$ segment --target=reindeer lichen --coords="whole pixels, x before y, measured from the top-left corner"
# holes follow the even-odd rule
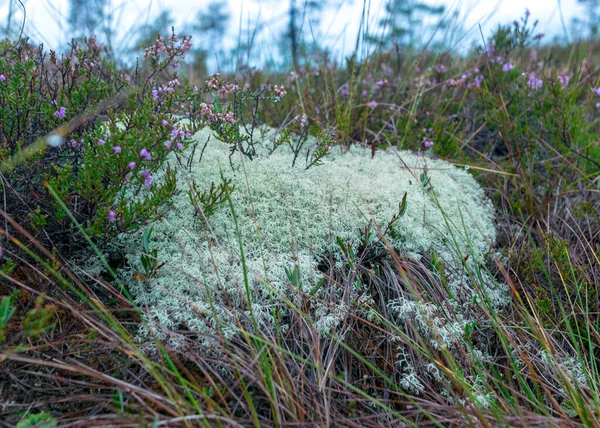
[[[332,150],[321,165],[308,168],[301,161],[291,167],[292,151],[283,146],[250,161],[236,152],[230,157],[230,146],[201,131],[195,136],[202,145],[209,139],[200,162],[198,155],[181,171],[183,178],[178,180],[179,193],[173,201],[173,208],[159,221],[153,225],[152,248],[156,248],[161,267],[151,279],[133,280],[134,274],[140,271],[140,237],[128,235],[119,238],[127,248],[128,268],[121,273],[136,300],[147,312],[150,318],[168,329],[175,329],[181,325],[200,334],[214,333],[217,326],[226,337],[234,335],[240,325],[250,326],[252,317],[261,328],[273,328],[276,310],[285,310],[284,297],[296,304],[293,288],[326,299],[320,286],[324,278],[317,268],[325,257],[333,258],[339,267],[348,261],[348,248],[358,249],[365,240],[364,229],[370,226],[370,240],[383,249],[384,242],[400,254],[416,258],[435,252],[446,266],[460,271],[468,254],[469,263],[480,263],[494,243],[496,235],[493,210],[483,191],[467,172],[448,163],[407,152],[378,151],[373,159],[370,151],[357,146],[344,153],[338,148]],[[190,186],[205,190],[220,184],[224,179],[233,190],[230,194],[230,203],[221,203],[209,213],[203,212],[190,196]],[[317,327],[323,331],[330,331],[345,318],[341,290],[332,306],[319,306]],[[421,317],[422,308],[411,306],[409,311],[397,301],[390,303],[394,312]],[[444,337],[452,334],[439,324]],[[433,312],[424,306],[429,318]]]

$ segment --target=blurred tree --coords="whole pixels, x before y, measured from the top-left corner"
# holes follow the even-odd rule
[[[225,53],[224,41],[229,23],[231,17],[228,8],[227,0],[212,0],[204,9],[198,11],[194,20],[184,32],[193,36],[193,49],[188,56],[194,59],[195,64],[202,65],[200,72],[206,74],[208,68],[213,68],[211,63],[213,57],[215,62],[214,67],[218,71],[221,67],[221,63],[224,61]]]
[[[444,26],[443,17],[445,10],[445,6],[441,5],[437,6],[432,6],[425,2],[417,0],[388,0],[385,6],[386,16],[381,20],[379,24],[383,31],[383,36],[380,38],[370,38],[370,41],[380,43],[385,46],[389,46],[393,45],[414,47],[418,45],[426,28],[428,28]],[[427,24],[433,18],[435,24]]]
[[[322,14],[324,10],[341,4],[345,0],[289,0],[289,4],[287,12],[287,31],[283,33],[281,46],[284,58],[289,55],[293,68],[296,69],[300,66],[300,57],[305,57],[312,53],[322,52],[323,48],[319,44],[318,30]],[[310,32],[309,43],[306,42],[305,35]]]
[[[586,28],[589,32],[590,36],[595,38],[599,35],[600,25],[600,0],[577,0],[578,3],[583,5],[586,11],[585,15],[586,19],[577,18],[573,19],[574,24],[577,26]]]
[[[123,0],[115,2],[112,0],[69,0],[69,11],[67,19],[70,37],[81,40],[86,37],[94,37],[98,43],[103,45],[107,54],[115,60],[122,62],[126,60],[126,56],[130,49],[132,36],[126,32],[122,31],[121,19],[128,3],[128,0]]]
[[[6,24],[3,28],[4,35],[9,38],[12,36],[15,29],[17,25],[14,18],[15,14],[16,4],[17,2],[14,0],[10,0],[8,7],[8,13],[7,17]]]
[[[5,37],[11,40],[17,40],[24,36],[26,38],[30,37],[30,34],[23,34],[25,27],[26,10],[24,2],[21,0],[9,0],[8,7],[8,11],[4,25],[0,24],[0,29]]]
[[[112,9],[112,0],[69,0],[69,12],[67,22],[70,28],[70,33],[73,38],[80,38],[94,36],[101,39],[107,46],[108,50],[112,52],[112,43],[113,33],[112,24],[113,16]]]
[[[320,2],[313,0],[305,0],[302,13],[299,9],[296,0],[290,0],[289,8],[288,12],[289,16],[288,30],[284,36],[288,41],[294,69],[298,69],[298,45],[305,20],[306,13],[310,13],[319,12],[323,6]]]
[[[151,46],[154,45],[159,35],[160,35],[166,38],[170,35],[174,24],[174,20],[169,9],[161,11],[158,17],[154,19],[151,23],[147,22],[134,28],[137,35],[137,37],[133,46],[132,47],[133,51],[138,53]]]
[[[190,64],[188,77],[194,81],[208,74],[208,69],[219,69],[221,58],[225,57],[224,41],[230,17],[226,0],[213,0],[202,9],[198,11],[192,21],[185,24],[183,28],[176,29],[176,34],[192,35],[192,50],[188,53],[186,63]],[[133,52],[139,54],[146,48],[154,44],[158,36],[161,35],[166,38],[171,35],[175,22],[170,9],[165,9],[153,20],[135,28],[136,37],[132,48]],[[212,58],[215,58],[215,64],[209,64]]]
[[[105,15],[104,6],[106,2],[99,0],[70,0],[70,5],[69,9],[68,22],[72,30],[72,34],[85,35],[95,31],[104,23],[104,17]]]

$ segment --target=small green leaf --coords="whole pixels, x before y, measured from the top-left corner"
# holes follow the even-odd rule
[[[315,286],[309,293],[310,296],[314,296],[318,291],[325,283],[326,282],[325,278],[321,278],[317,283]]]
[[[407,206],[407,194],[405,191],[402,201],[399,206],[399,215],[401,218],[405,214]]]
[[[42,428],[53,428],[58,425],[58,421],[50,414],[45,412],[43,412],[36,414],[29,414],[16,425],[16,428],[27,428],[31,427]]]
[[[295,264],[293,269],[290,269],[287,267],[284,268],[285,272],[293,286],[301,290],[299,291],[302,291],[303,287],[300,278],[300,274],[299,265]]]
[[[16,308],[12,306],[18,295],[18,291],[15,291],[11,296],[7,296],[2,298],[0,302],[0,329],[4,328],[15,313]]]

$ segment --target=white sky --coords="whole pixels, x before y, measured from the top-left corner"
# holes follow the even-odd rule
[[[477,23],[479,23],[486,38],[499,23],[508,23],[523,16],[526,8],[531,12],[531,18],[539,20],[538,31],[546,34],[548,38],[564,34],[559,11],[560,3],[570,38],[575,37],[571,29],[571,18],[584,15],[584,11],[576,0],[429,0],[429,4],[445,4],[449,10],[459,9],[465,20],[464,28],[469,31],[470,40],[482,41]],[[231,16],[229,35],[229,46],[236,45],[240,21],[244,31],[255,26],[258,21],[269,24],[270,31],[265,31],[257,44],[263,55],[272,49],[272,55],[276,55],[276,48],[272,40],[286,20],[287,0],[228,0]],[[60,50],[70,41],[65,22],[68,12],[68,0],[22,0],[27,11],[26,32],[35,42],[43,42],[47,47]],[[121,28],[125,29],[136,23],[143,23],[154,18],[165,8],[171,8],[173,17],[177,20],[176,29],[206,6],[208,0],[111,0],[116,12],[121,15]],[[320,30],[325,43],[338,55],[348,54],[353,48],[360,22],[363,0],[347,0],[340,8],[324,10]],[[365,0],[370,7],[370,21],[372,30],[383,15],[385,0]],[[10,0],[0,0],[0,14],[4,22],[8,13]],[[22,18],[22,12],[17,0],[12,0],[20,23]],[[471,41],[465,40],[462,44],[467,47]]]

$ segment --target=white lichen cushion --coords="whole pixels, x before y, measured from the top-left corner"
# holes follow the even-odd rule
[[[372,160],[370,151],[354,146],[347,154],[335,149],[322,165],[305,169],[304,156],[291,168],[292,153],[286,147],[279,147],[273,154],[250,161],[236,153],[230,161],[228,145],[202,131],[196,137],[201,144],[210,139],[199,164],[197,153],[191,168],[183,170],[173,207],[153,228],[151,247],[158,249],[158,262],[166,264],[148,281],[133,280],[134,273],[140,270],[141,235],[120,237],[120,242],[126,245],[129,268],[120,273],[136,299],[152,319],[168,329],[185,328],[201,333],[214,333],[217,325],[227,337],[235,334],[242,315],[249,316],[248,295],[252,303],[253,316],[262,328],[272,328],[276,308],[286,311],[282,296],[293,301],[292,285],[285,270],[298,266],[303,291],[311,291],[323,276],[316,268],[324,256],[332,253],[340,266],[345,260],[336,237],[358,249],[362,232],[372,220],[373,242],[379,239],[377,229],[384,230],[397,213],[406,192],[406,212],[394,225],[394,237],[386,236],[387,242],[401,254],[414,257],[436,253],[448,267],[459,268],[467,253],[473,263],[480,262],[495,242],[496,233],[493,223],[493,209],[482,190],[468,172],[441,161],[406,152],[378,151]],[[201,190],[221,182],[221,173],[236,185],[230,199],[238,222],[239,237],[229,203],[222,204],[205,224],[196,213],[187,193],[192,179]],[[319,327],[327,331],[336,321],[324,316]],[[240,239],[247,269],[245,282],[240,247]]]

